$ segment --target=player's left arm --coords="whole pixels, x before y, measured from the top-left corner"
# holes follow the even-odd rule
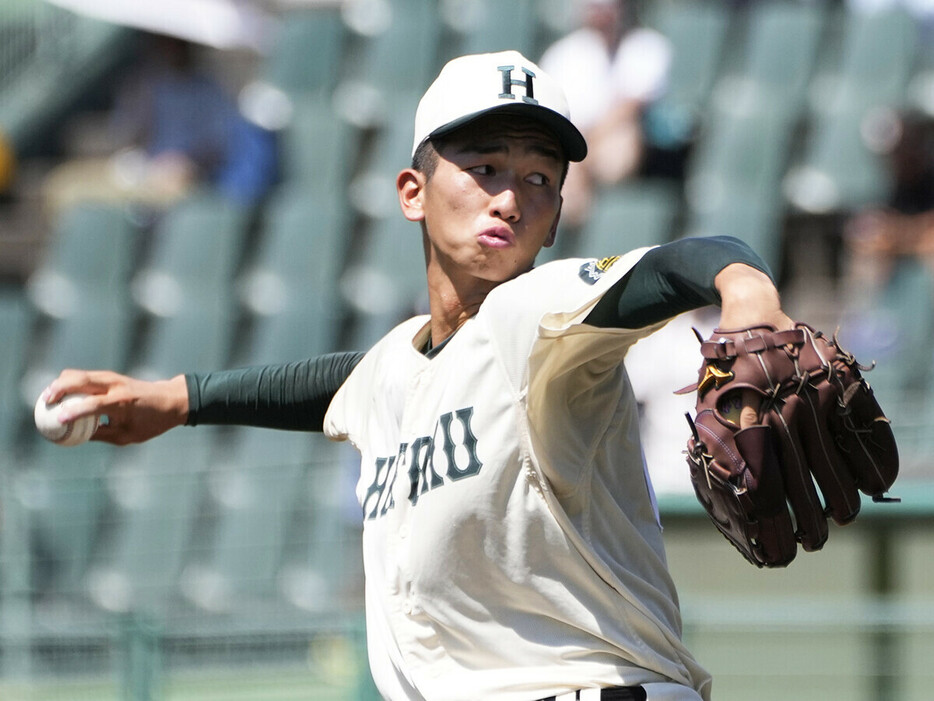
[[[604,296],[586,318],[586,323],[605,328],[641,328],[673,317],[681,313],[709,305],[718,305],[721,310],[718,328],[728,330],[760,325],[770,325],[780,330],[793,328],[795,323],[782,309],[778,290],[768,266],[747,244],[733,237],[684,238],[649,250]],[[744,392],[740,420],[741,426],[751,425],[758,420],[759,399],[750,392]]]
[[[586,323],[603,328],[640,328],[664,321],[684,312],[710,305],[721,306],[720,325],[726,329],[758,323],[785,324],[787,319],[781,311],[777,288],[767,265],[747,244],[733,237],[710,237],[681,239],[649,250],[628,273],[611,287],[586,318]]]

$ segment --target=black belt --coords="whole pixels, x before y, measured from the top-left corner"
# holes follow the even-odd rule
[[[626,687],[617,687],[582,689],[554,696],[547,697],[539,700],[540,701],[646,701],[647,696],[643,686],[628,686]]]

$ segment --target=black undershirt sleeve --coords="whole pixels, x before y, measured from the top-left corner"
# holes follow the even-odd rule
[[[193,373],[185,375],[189,397],[189,412],[186,425],[237,425],[300,431],[322,431],[325,414],[334,395],[363,356],[363,352],[343,352],[324,355],[283,365],[260,366],[206,373]]]
[[[659,246],[649,251],[605,294],[586,318],[586,323],[603,328],[641,328],[673,317],[684,312],[720,302],[714,283],[715,276],[724,268],[733,263],[743,263],[772,276],[766,264],[747,244],[736,238],[722,237],[686,238]]]

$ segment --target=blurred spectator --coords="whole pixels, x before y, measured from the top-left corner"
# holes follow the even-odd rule
[[[889,200],[885,205],[871,208],[857,214],[847,222],[844,229],[846,298],[855,300],[857,306],[871,303],[887,280],[894,264],[899,257],[920,257],[934,270],[934,123],[929,119],[913,114],[903,114],[894,124],[895,136],[887,161],[894,185]]]
[[[667,39],[657,32],[639,25],[634,6],[629,0],[577,0],[581,26],[550,46],[541,57],[540,66],[561,84],[568,98],[572,119],[588,140],[589,154],[583,163],[572,164],[565,187],[565,202],[562,222],[578,227],[586,218],[592,199],[594,185],[617,183],[637,172],[643,160],[645,149],[642,119],[646,108],[665,93],[672,51]]]
[[[194,45],[179,39],[147,34],[142,63],[117,90],[114,108],[108,120],[108,140],[114,152],[103,158],[79,158],[56,167],[45,180],[44,194],[52,216],[78,200],[128,201],[160,209],[179,199],[197,184],[207,183],[237,203],[249,205],[261,200],[278,176],[277,145],[273,134],[245,120],[234,101],[213,78],[201,72],[196,66]]]

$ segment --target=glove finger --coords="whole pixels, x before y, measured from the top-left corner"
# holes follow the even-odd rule
[[[746,448],[752,464],[748,464],[734,438],[739,433],[732,422],[722,420],[712,409],[700,411],[693,425],[696,438],[688,441],[688,463],[696,496],[722,534],[752,563],[759,567],[787,565],[794,557],[796,549],[793,526],[785,499],[779,470],[771,446],[757,447],[749,441]],[[773,464],[767,468],[761,466],[769,459]]]
[[[758,522],[758,527],[755,542],[757,546],[757,555],[762,563],[771,567],[788,565],[794,558],[797,548],[794,528],[786,499],[786,492],[777,455],[773,444],[771,428],[765,425],[756,425],[738,431],[735,436],[735,443],[746,464],[745,482],[746,494]]]
[[[802,353],[802,362],[807,362],[824,372],[826,384],[834,390],[834,403],[824,407],[831,433],[837,438],[838,450],[858,488],[871,496],[880,496],[890,488],[898,473],[898,453],[891,427],[868,385],[863,381],[855,358],[838,346],[837,342],[818,334],[809,334],[812,346],[805,346]]]
[[[870,496],[880,496],[888,490],[898,475],[899,465],[898,452],[891,426],[874,396],[871,389],[862,382],[855,382],[844,391],[839,411],[830,414],[833,430],[838,439],[839,450],[849,464],[859,489]]]
[[[859,514],[861,503],[852,469],[840,452],[834,439],[834,434],[825,419],[833,413],[836,394],[834,387],[825,381],[799,394],[801,406],[795,414],[795,425],[793,429],[800,441],[805,459],[824,499],[826,515],[830,515],[838,524],[849,523]]]
[[[822,503],[818,495],[805,454],[797,435],[797,431],[792,418],[796,413],[804,409],[801,398],[796,395],[790,395],[781,409],[769,412],[766,419],[779,438],[779,447],[781,469],[789,502],[795,519],[797,539],[807,551],[819,550],[828,539],[828,527]]]

